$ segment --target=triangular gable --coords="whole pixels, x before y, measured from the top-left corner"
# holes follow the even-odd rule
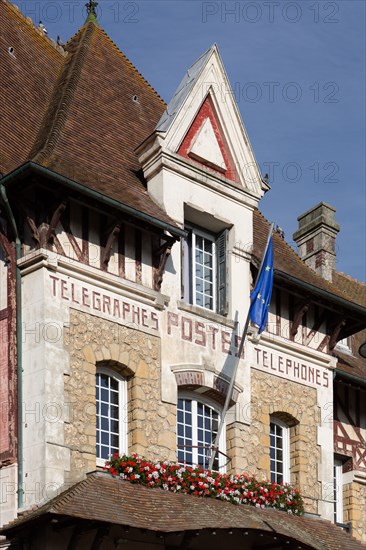
[[[259,199],[268,188],[264,183],[247,135],[224,68],[216,46],[214,45],[193,64],[188,70],[155,130],[160,137],[163,149],[199,163],[209,167],[226,178],[237,183]],[[216,165],[220,158],[217,147],[212,138],[212,134],[208,126],[202,127],[208,117],[218,144],[219,150],[224,160],[225,167]],[[194,140],[198,141],[201,130],[211,142],[213,150],[208,153],[208,147],[199,142],[195,145]]]
[[[231,180],[239,183],[237,174],[235,170],[235,166],[213,104],[211,97],[209,95],[205,100],[179,148],[178,153],[184,157],[189,158],[205,166],[207,166]]]

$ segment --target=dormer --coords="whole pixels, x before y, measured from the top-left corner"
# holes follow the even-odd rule
[[[168,264],[163,289],[177,303],[181,300],[199,310],[202,315],[207,311],[233,318],[239,306],[239,317],[244,314],[244,302],[237,306],[235,280],[240,281],[244,288],[250,287],[250,253],[253,240],[253,212],[268,186],[262,178],[228,80],[217,46],[213,44],[188,70],[152,134],[136,149],[147,183],[148,192],[173,220],[184,228],[188,235],[181,248],[174,247]],[[180,289],[174,273],[182,275]]]
[[[205,206],[210,205],[210,197],[218,194],[253,208],[268,188],[261,175],[229,83],[217,46],[213,45],[189,68],[155,129],[154,133],[136,150],[148,183],[148,191],[176,221],[183,222],[183,206],[178,207],[177,201],[181,193],[190,188],[189,197],[193,194],[192,181],[195,185],[195,195],[198,187],[207,189],[204,201]],[[176,200],[172,202],[169,190],[172,186]]]

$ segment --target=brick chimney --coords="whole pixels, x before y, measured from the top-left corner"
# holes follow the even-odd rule
[[[293,238],[297,245],[299,255],[305,262],[310,267],[318,274],[328,281],[332,281],[332,273],[335,268],[336,253],[335,250],[335,238],[340,229],[334,218],[335,208],[323,202],[322,202],[309,210],[298,217],[299,226],[298,230],[294,233]]]

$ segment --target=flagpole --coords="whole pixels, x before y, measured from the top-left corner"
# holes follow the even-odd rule
[[[231,377],[224,405],[222,412],[217,434],[214,443],[211,448],[212,450],[208,470],[212,470],[217,450],[219,446],[219,442],[224,424],[226,415],[231,401],[238,367],[244,346],[250,320],[250,310],[251,304],[250,304],[238,350],[237,355],[235,359],[232,376]],[[255,288],[264,263],[274,225],[273,222],[270,227],[265,248],[257,275],[255,285],[252,287]],[[239,323],[237,320],[235,329]]]

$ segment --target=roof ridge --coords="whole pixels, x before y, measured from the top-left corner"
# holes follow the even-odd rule
[[[18,5],[13,3],[8,0],[0,0],[4,4],[10,8],[14,14],[33,30],[40,38],[44,44],[50,46],[54,50],[58,52],[62,57],[65,53],[61,45],[60,47],[53,38],[49,37],[35,24],[30,16],[24,15]]]
[[[275,238],[279,242],[284,243],[287,248],[297,262],[300,263],[316,277],[323,284],[328,287],[329,291],[333,294],[336,289],[338,289],[337,285],[333,282],[328,281],[322,277],[305,262],[295,251],[285,239],[281,237],[275,232],[273,234]],[[254,212],[257,212],[260,217],[267,223],[270,223],[265,217],[259,210],[260,209],[255,209]],[[347,300],[353,301],[348,295],[347,293],[342,292]]]
[[[142,80],[154,93],[166,108],[166,104],[167,105],[165,101],[155,89],[143,76],[140,72],[128,57],[122,51],[109,36],[106,32],[102,27],[98,26],[97,28],[112,45],[123,58],[130,66]]]
[[[88,46],[90,43],[92,34],[97,27],[91,21],[80,29],[73,39],[77,43],[73,52],[69,51],[69,59],[66,59],[63,69],[55,86],[53,97],[44,116],[44,122],[30,152],[29,156],[32,160],[41,164],[51,155],[57,143],[62,129],[65,124],[70,106],[80,77]]]

